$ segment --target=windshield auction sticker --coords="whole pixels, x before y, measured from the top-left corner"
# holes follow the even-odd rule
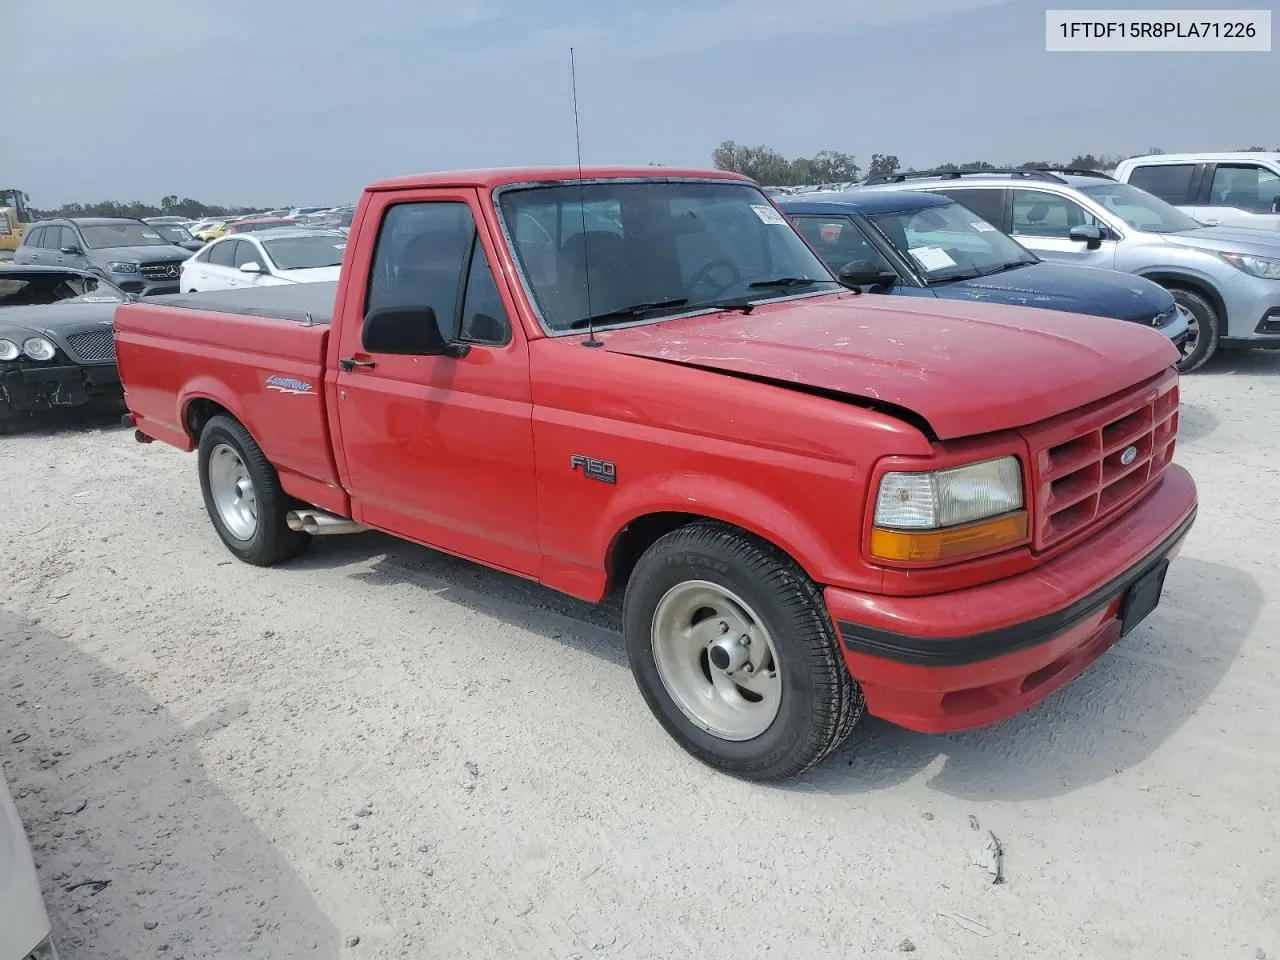
[[[1272,51],[1270,10],[1046,10],[1046,50],[1052,52],[1268,52]]]

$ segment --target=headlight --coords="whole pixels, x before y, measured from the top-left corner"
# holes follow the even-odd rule
[[[48,340],[42,337],[34,337],[26,339],[22,346],[22,351],[31,359],[41,361],[50,360],[55,356],[56,352],[54,345]]]
[[[1241,254],[1223,253],[1222,258],[1239,269],[1251,275],[1259,278],[1280,280],[1280,259],[1273,259]]]
[[[11,361],[17,359],[21,352],[17,344],[12,341],[4,339],[0,339],[0,361]]]
[[[896,561],[937,561],[1016,543],[1026,537],[1027,527],[1021,467],[1017,457],[1008,456],[954,468],[929,472],[889,472],[882,477],[877,493],[870,551],[877,558]]]
[[[105,267],[109,272],[118,273],[138,273],[139,268],[137,263],[127,262],[108,262]]]

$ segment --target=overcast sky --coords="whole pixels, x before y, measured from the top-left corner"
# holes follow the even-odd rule
[[[74,200],[156,200],[170,192],[212,203],[277,205],[352,200],[369,179],[435,169],[574,161],[568,46],[576,46],[584,161],[706,165],[720,140],[770,145],[790,157],[830,149],[854,153],[863,166],[873,152],[895,153],[914,167],[970,160],[1068,159],[1076,153],[1230,149],[1280,140],[1280,54],[1052,54],[1044,52],[1044,17],[1046,0],[275,0],[0,0],[0,89],[5,90],[1,185],[26,189],[39,208]],[[1196,8],[1251,6],[1198,0]]]

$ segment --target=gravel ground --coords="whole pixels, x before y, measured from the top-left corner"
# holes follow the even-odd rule
[[[1155,616],[1078,680],[1029,713],[992,729],[951,736],[920,736],[868,719],[839,753],[792,785],[757,787],[709,772],[674,746],[647,712],[626,668],[614,609],[593,609],[515,579],[375,534],[323,539],[298,563],[265,572],[230,560],[205,517],[191,457],[112,428],[66,425],[1,439],[0,756],[33,843],[56,932],[65,958],[582,957],[874,957],[1231,958],[1280,957],[1280,871],[1275,814],[1280,757],[1272,695],[1280,679],[1277,485],[1280,481],[1280,354],[1226,357],[1184,381],[1183,461],[1199,480],[1202,511]],[[1006,882],[997,885],[970,859],[992,830],[1003,844]]]

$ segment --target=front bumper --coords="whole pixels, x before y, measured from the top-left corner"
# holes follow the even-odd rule
[[[1239,273],[1231,284],[1224,284],[1221,291],[1227,316],[1220,334],[1220,342],[1223,346],[1275,348],[1280,346],[1280,281],[1263,279]]]
[[[838,629],[847,669],[863,688],[868,713],[921,732],[951,732],[995,723],[1019,713],[1073,679],[1121,638],[1124,609],[1129,594],[1160,590],[1165,565],[1177,555],[1197,513],[1196,484],[1185,469],[1173,463],[1155,489],[1143,501],[1089,539],[1027,573],[962,591],[923,597],[882,597],[828,587],[825,592],[829,612]]]
[[[84,405],[97,402],[106,403],[123,402],[123,390],[115,363],[80,365],[51,363],[45,364],[23,362],[15,364],[0,364],[0,397],[13,412],[26,412]]]

